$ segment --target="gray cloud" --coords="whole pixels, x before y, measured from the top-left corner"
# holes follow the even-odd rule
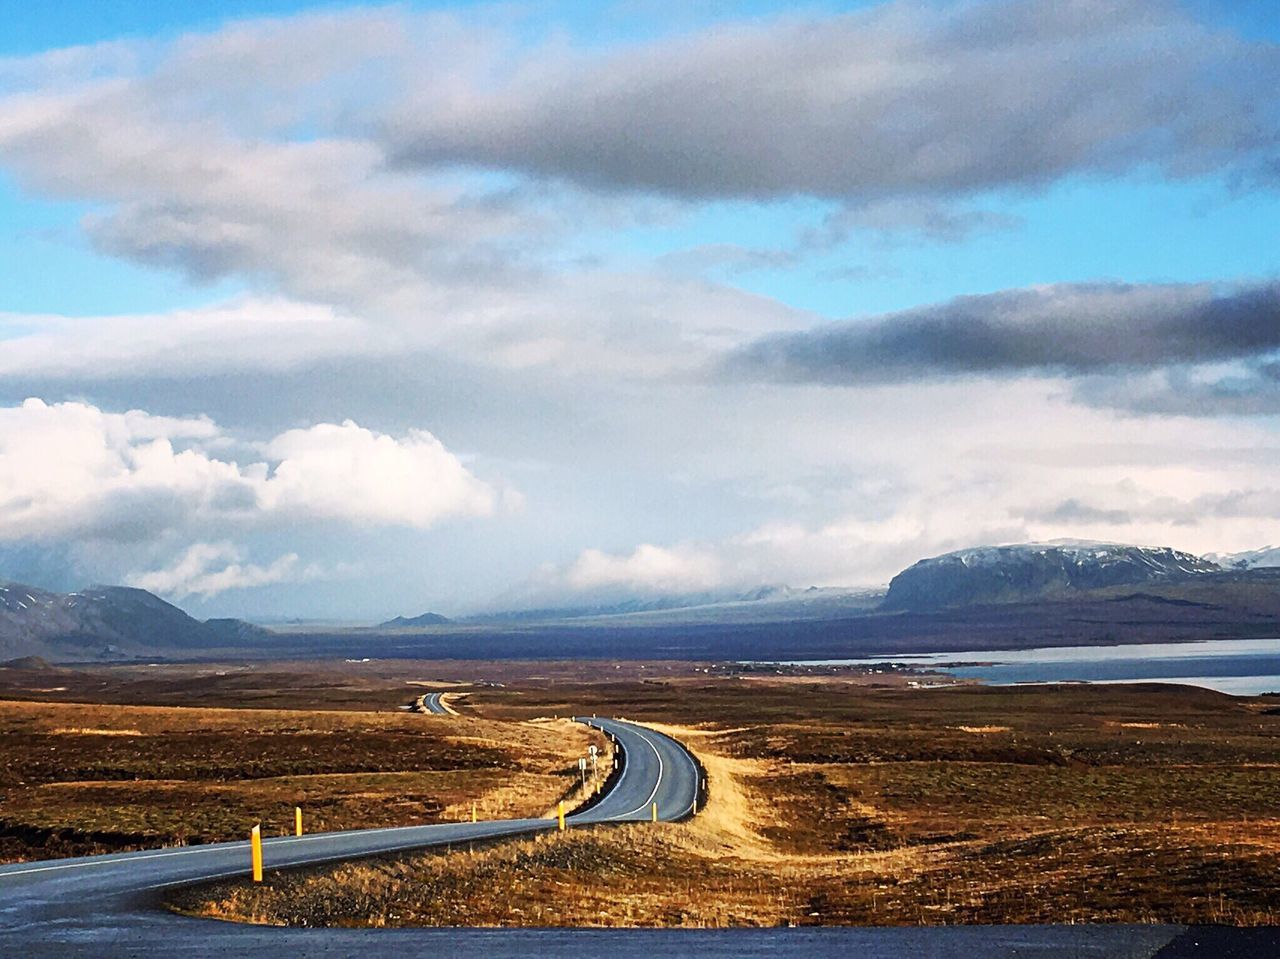
[[[841,322],[803,332],[765,337],[730,355],[724,367],[731,375],[750,375],[784,381],[841,384],[875,383],[954,375],[1035,373],[1082,374],[1251,358],[1280,348],[1280,283],[1267,283],[1223,291],[1207,284],[1145,285],[1069,284],[958,298],[945,303],[865,320]]]
[[[1025,521],[1064,524],[1129,525],[1133,520],[1131,514],[1125,510],[1104,508],[1083,502],[1075,498],[1070,498],[1048,508],[1024,510],[1013,515]]]
[[[923,198],[897,198],[845,206],[829,214],[820,225],[801,233],[800,242],[801,249],[828,249],[843,243],[854,231],[865,230],[885,241],[891,241],[903,236],[931,243],[948,244],[960,243],[973,235],[1015,229],[1023,223],[1018,217],[986,210],[955,210],[945,203]]]
[[[1223,520],[1267,522],[1280,518],[1280,489],[1260,487],[1209,493],[1189,498],[1169,496],[1137,497],[1132,489],[1113,490],[1113,497],[1125,505],[1120,507],[1074,497],[1046,506],[1030,507],[1010,512],[1017,518],[1028,522],[1088,526],[1125,526],[1137,523],[1156,523],[1174,527],[1195,527],[1203,524],[1214,525]]]
[[[1208,418],[1231,416],[1264,416],[1280,414],[1280,364],[1272,361],[1247,363],[1243,370],[1208,376],[1197,370],[1180,367],[1154,371],[1144,376],[1090,375],[1072,383],[1071,395],[1076,402],[1095,407],[1118,409],[1137,415],[1190,416]]]
[[[384,122],[383,133],[394,161],[407,165],[465,164],[518,170],[599,187],[656,191],[686,197],[782,197],[798,194],[865,201],[900,196],[948,197],[1001,187],[1033,187],[1073,173],[1111,175],[1154,165],[1177,177],[1221,169],[1258,174],[1272,160],[1280,138],[1280,110],[1273,92],[1280,83],[1280,50],[1201,25],[1170,1],[995,0],[949,7],[904,1],[845,16],[719,26],[691,36],[600,54],[567,55],[561,46],[519,54],[481,80],[425,90]]]

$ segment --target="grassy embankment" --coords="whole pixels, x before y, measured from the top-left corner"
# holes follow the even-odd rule
[[[712,794],[706,811],[688,824],[605,827],[500,844],[466,854],[425,853],[270,876],[260,888],[234,881],[178,894],[174,907],[206,915],[293,924],[706,925],[805,923],[883,924],[1082,921],[1264,923],[1280,921],[1280,713],[1275,699],[1239,700],[1200,690],[1169,687],[1062,687],[917,691],[746,679],[711,681],[686,676],[659,682],[545,685],[476,694],[471,709],[511,718],[558,709],[562,702],[614,702],[629,717],[660,723],[687,716],[682,725],[660,726],[690,744],[708,768]]]

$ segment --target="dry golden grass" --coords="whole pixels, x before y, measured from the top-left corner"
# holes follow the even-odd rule
[[[894,924],[1076,921],[1273,923],[1280,920],[1280,823],[1274,801],[1280,793],[1280,719],[1255,703],[1191,691],[1112,688],[918,692],[823,690],[812,685],[779,691],[776,703],[756,685],[736,702],[724,685],[708,689],[715,717],[681,725],[652,722],[694,749],[709,775],[707,808],[689,823],[602,827],[495,845],[461,855],[421,854],[272,877],[260,888],[235,882],[180,894],[175,907],[200,914],[298,924],[653,925]],[[685,707],[684,689],[672,688],[664,710],[651,683],[623,711],[677,717]]]
[[[368,712],[123,706],[0,701],[0,861],[238,838],[259,821],[268,834],[291,830],[294,805],[302,805],[310,831],[469,820],[472,802],[486,819],[536,815],[572,790],[577,782],[576,757],[605,738],[569,721],[540,724],[500,722],[478,718]]]
[[[762,767],[707,752],[707,734],[699,755],[715,779],[707,809],[690,823],[601,827],[514,841],[467,852],[436,852],[342,865],[318,871],[272,875],[263,886],[233,882],[178,893],[171,905],[181,911],[218,918],[305,925],[419,925],[724,926],[828,923],[885,924],[1078,921],[1271,923],[1280,918],[1274,873],[1280,866],[1280,821],[1206,825],[1103,827],[1008,832],[1006,837],[928,843],[854,853],[796,854],[768,841],[766,833],[781,824],[757,791]]]

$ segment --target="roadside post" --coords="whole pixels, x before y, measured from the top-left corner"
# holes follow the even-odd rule
[[[658,810],[658,805],[656,801],[652,805],[652,821],[655,823],[659,821]]]
[[[263,859],[261,833],[260,825],[255,825],[251,830],[251,850],[252,878],[255,883],[263,882]]]
[[[565,810],[564,803],[562,800],[558,805],[558,827],[559,831],[565,831]]]
[[[586,782],[586,772],[587,760],[580,757],[578,761],[582,786],[585,790]]]
[[[589,746],[589,753],[591,762],[593,779],[597,776],[598,748],[593,744]]]
[[[303,822],[302,811],[300,807],[295,807],[295,836],[301,837],[303,834]]]

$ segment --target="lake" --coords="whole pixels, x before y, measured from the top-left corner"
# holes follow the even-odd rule
[[[845,660],[824,660],[816,665],[855,665],[897,663],[937,670],[957,678],[972,679],[995,685],[1059,682],[1112,683],[1154,681],[1200,686],[1235,695],[1256,695],[1267,692],[1280,692],[1280,639],[1264,639],[1074,647],[1050,647],[1019,650],[991,650],[873,657]]]

